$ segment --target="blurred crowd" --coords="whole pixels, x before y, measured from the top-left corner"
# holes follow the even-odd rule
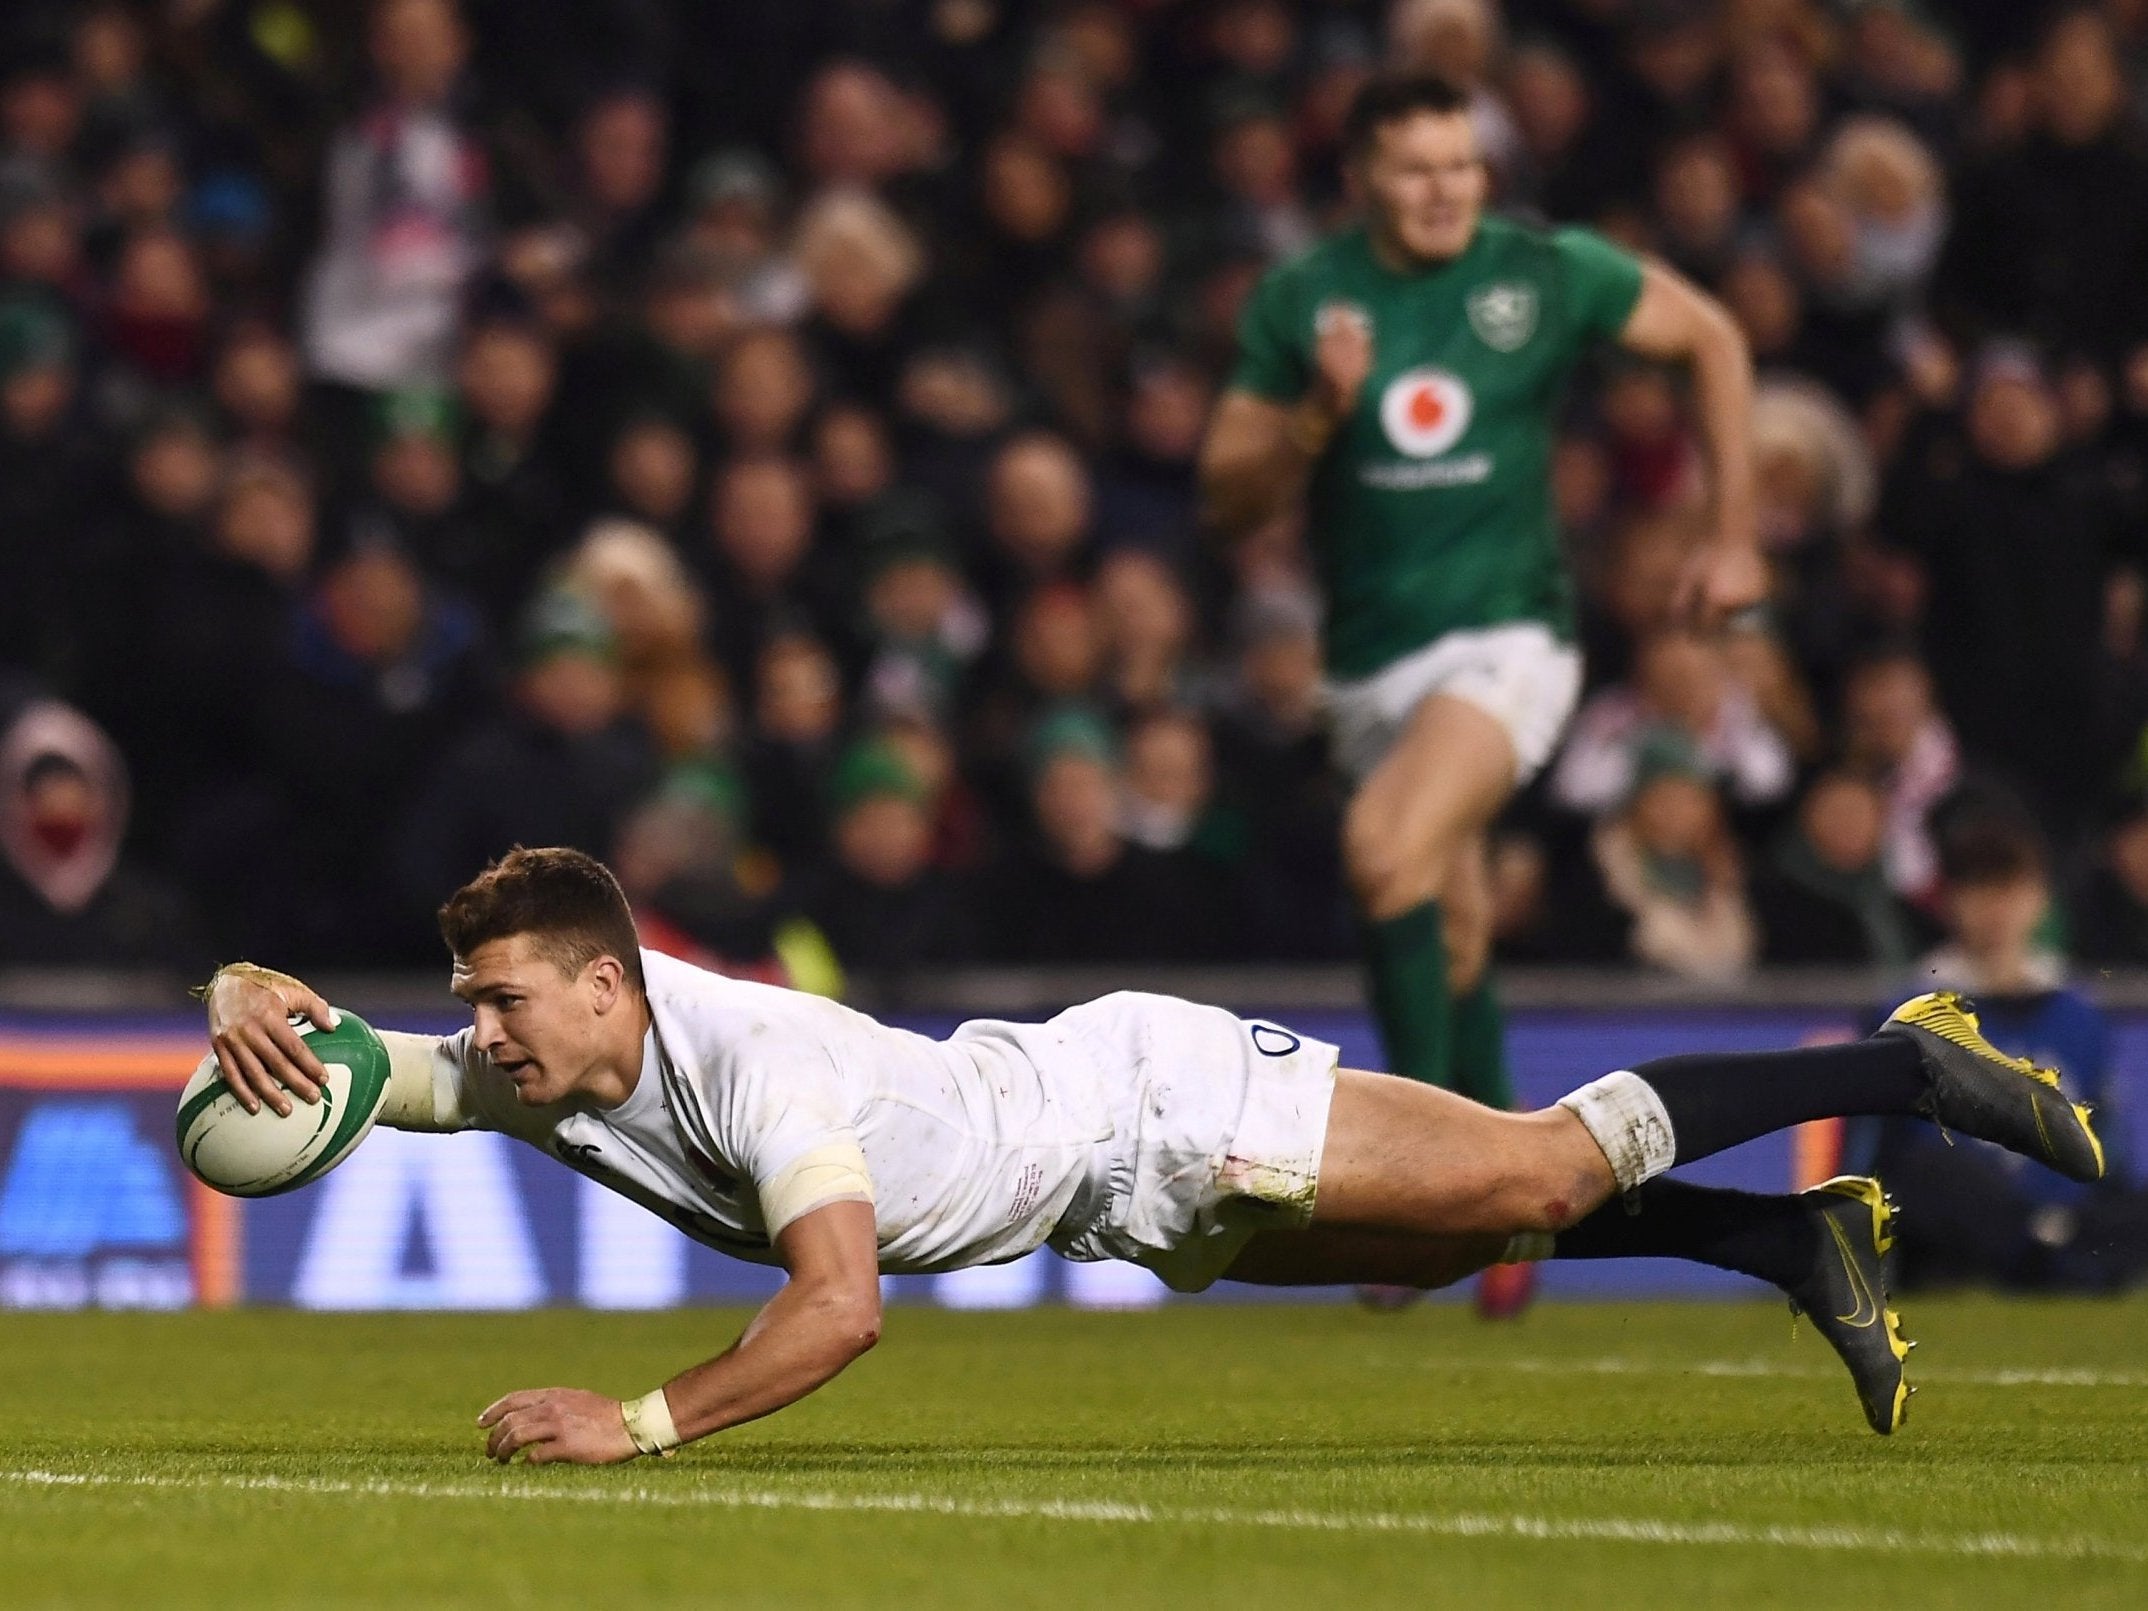
[[[1502,209],[1595,227],[1677,265],[1732,308],[1760,366],[1755,431],[1773,604],[1726,640],[1679,632],[1666,601],[1701,521],[1694,434],[1678,374],[1607,357],[1568,400],[1554,478],[1583,592],[1591,690],[1560,757],[1497,836],[1499,948],[1511,961],[1627,962],[1718,979],[1770,962],[1894,965],[1975,942],[1976,888],[2026,889],[2034,955],[2148,964],[2148,144],[2148,2],[2048,6],[2009,0],[592,0],[17,0],[0,36],[0,962],[191,965],[248,953],[296,966],[432,964],[431,908],[486,859],[517,843],[574,843],[610,858],[659,944],[731,967],[811,982],[969,961],[1315,960],[1351,955],[1304,531],[1286,521],[1226,548],[1201,531],[1192,462],[1252,284],[1348,214],[1335,156],[1343,108],[1370,72],[1410,64],[1467,86]]]

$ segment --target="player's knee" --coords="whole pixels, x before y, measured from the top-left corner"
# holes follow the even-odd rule
[[[1343,835],[1344,861],[1353,892],[1367,909],[1384,916],[1427,900],[1438,899],[1444,890],[1446,860],[1407,843],[1401,833],[1381,813],[1353,810],[1346,818]]]
[[[1556,1156],[1534,1159],[1515,1173],[1505,1195],[1510,1211],[1505,1217],[1512,1231],[1555,1233],[1569,1229],[1596,1206],[1594,1183],[1584,1174]]]

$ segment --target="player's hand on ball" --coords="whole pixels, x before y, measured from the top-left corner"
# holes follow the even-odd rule
[[[478,1417],[478,1426],[488,1429],[487,1456],[505,1465],[520,1451],[529,1464],[551,1463],[609,1464],[631,1459],[637,1452],[626,1428],[620,1401],[594,1392],[563,1387],[512,1392],[487,1407]]]
[[[1314,395],[1322,409],[1338,422],[1354,411],[1373,364],[1372,327],[1364,311],[1347,303],[1331,302],[1321,308],[1315,318]]]
[[[289,1020],[295,1013],[323,1030],[335,1027],[336,1013],[320,995],[295,980],[272,984],[247,972],[220,970],[206,996],[211,1042],[223,1077],[247,1113],[257,1112],[264,1101],[279,1115],[292,1112],[292,1093],[308,1104],[318,1103],[327,1076],[321,1062]]]

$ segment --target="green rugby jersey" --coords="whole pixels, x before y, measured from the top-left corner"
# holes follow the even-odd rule
[[[1373,366],[1356,408],[1315,467],[1309,490],[1311,539],[1328,597],[1326,657],[1331,675],[1362,678],[1448,632],[1522,620],[1541,620],[1570,638],[1573,609],[1549,479],[1560,387],[1587,344],[1622,330],[1641,292],[1640,262],[1594,233],[1578,229],[1543,230],[1487,215],[1461,257],[1424,271],[1398,274],[1377,261],[1363,226],[1343,232],[1267,273],[1244,310],[1234,387],[1280,403],[1295,403],[1310,385],[1317,313],[1333,301],[1354,305],[1372,322]]]

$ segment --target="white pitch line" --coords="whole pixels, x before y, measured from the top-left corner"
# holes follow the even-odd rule
[[[1837,1373],[1826,1369],[1782,1365],[1765,1358],[1668,1362],[1610,1356],[1569,1360],[1530,1358],[1426,1359],[1420,1368],[1465,1371],[1503,1371],[1550,1375],[1630,1375],[1661,1376],[1692,1375],[1739,1378],[1830,1379]],[[1973,1386],[2120,1388],[2148,1388],[2148,1373],[2104,1371],[2073,1367],[2026,1367],[1985,1369],[1912,1366],[1916,1380]]]
[[[1568,1518],[1512,1514],[1177,1507],[1127,1501],[1052,1499],[974,1499],[914,1492],[849,1493],[708,1487],[660,1488],[643,1485],[573,1489],[224,1475],[138,1476],[0,1469],[0,1483],[67,1490],[110,1488],[260,1492],[322,1497],[543,1502],[595,1505],[940,1516],[980,1520],[1015,1520],[1156,1526],[1240,1526],[1254,1529],[1683,1546],[1778,1547],[1792,1550],[2148,1563],[2148,1547],[2089,1535],[2046,1536],[1998,1532],[1946,1534],[1848,1526],[1760,1525],[1622,1517]]]

